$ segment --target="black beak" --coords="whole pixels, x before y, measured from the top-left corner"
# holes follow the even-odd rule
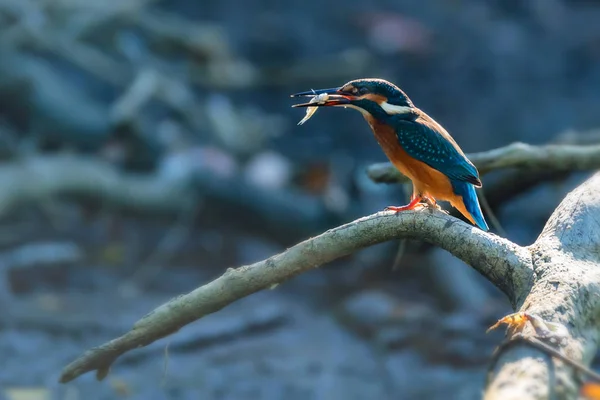
[[[341,91],[341,86],[336,88],[322,89],[317,90],[313,90],[292,94],[291,97],[314,97],[318,95],[326,94],[329,95],[327,99],[321,102],[305,103],[293,105],[292,107],[310,107],[331,106],[351,104],[349,103],[356,97],[352,95],[345,93]]]
[[[293,94],[289,97],[312,97],[321,94],[341,94],[341,87],[336,87],[338,88],[321,89],[317,90],[312,90]]]

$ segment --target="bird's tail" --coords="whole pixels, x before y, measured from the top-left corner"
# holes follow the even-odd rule
[[[455,194],[462,197],[462,204],[452,204],[460,211],[472,222],[484,231],[488,231],[489,229],[487,224],[483,216],[478,200],[475,188],[472,184],[461,181],[452,181],[453,189]]]

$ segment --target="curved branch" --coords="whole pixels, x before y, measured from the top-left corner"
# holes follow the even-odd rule
[[[472,266],[507,294],[513,304],[518,303],[528,292],[533,280],[533,270],[529,251],[507,240],[472,227],[439,211],[420,210],[399,213],[381,212],[349,223],[302,242],[277,255],[252,265],[231,269],[215,280],[185,295],[178,297],[159,307],[137,322],[132,330],[120,337],[87,352],[67,366],[63,371],[60,382],[68,382],[89,371],[97,370],[97,378],[102,379],[115,359],[127,351],[146,345],[175,332],[187,324],[221,309],[231,303],[255,292],[269,288],[297,275],[365,247],[397,238],[409,238],[421,240],[440,246]]]
[[[537,146],[517,142],[507,146],[484,152],[466,155],[476,166],[482,175],[494,170],[506,168],[513,168],[559,172],[581,170],[591,170],[600,168],[600,145],[568,145],[564,144]],[[367,174],[373,181],[384,183],[404,182],[409,180],[403,175],[390,163],[378,163],[367,167]]]

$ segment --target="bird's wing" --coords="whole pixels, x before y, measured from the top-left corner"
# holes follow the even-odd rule
[[[405,151],[412,157],[443,173],[451,179],[468,182],[479,187],[481,183],[477,169],[466,157],[453,139],[442,126],[424,113],[413,120],[398,118],[394,123],[399,142]]]

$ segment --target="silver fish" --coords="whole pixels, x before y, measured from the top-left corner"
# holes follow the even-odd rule
[[[304,118],[300,121],[299,120],[298,125],[302,125],[312,117],[319,107],[307,107],[306,114]],[[317,95],[312,98],[309,103],[319,103],[321,104],[328,100],[329,96],[326,92],[321,94]]]

